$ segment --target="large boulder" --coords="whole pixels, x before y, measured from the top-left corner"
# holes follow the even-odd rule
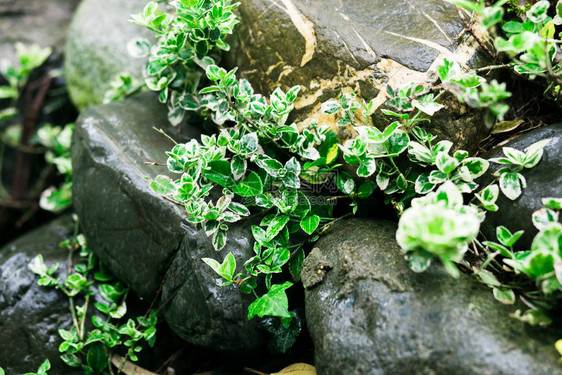
[[[127,43],[136,37],[153,38],[154,34],[144,27],[130,23],[130,15],[141,13],[147,2],[146,0],[104,0],[102,4],[97,0],[83,0],[75,14],[69,29],[66,48],[65,72],[68,83],[68,88],[72,101],[81,110],[89,106],[102,103],[105,93],[110,87],[110,83],[122,73],[129,73],[133,79],[142,81],[145,60],[134,58],[128,54]]]
[[[489,240],[496,241],[496,226],[503,225],[513,232],[523,229],[525,232],[516,245],[523,249],[529,249],[533,238],[538,231],[531,222],[532,213],[544,207],[541,198],[554,197],[562,198],[562,122],[552,125],[534,130],[524,134],[513,140],[482,155],[482,157],[489,159],[504,156],[502,147],[510,147],[523,151],[534,143],[546,139],[550,140],[545,148],[541,161],[534,167],[530,169],[524,169],[521,173],[526,180],[527,186],[519,197],[513,201],[501,194],[496,203],[499,208],[497,212],[490,212],[486,214],[486,218],[481,227],[482,232]],[[491,163],[490,172],[497,170],[504,165]],[[491,181],[489,177],[480,184],[484,186]]]
[[[229,65],[240,67],[239,74],[250,81],[261,94],[270,94],[277,86],[286,89],[294,85],[301,85],[301,92],[295,104],[298,120],[308,124],[307,119],[316,118],[323,124],[335,122],[332,116],[322,115],[319,109],[322,102],[335,98],[342,90],[355,93],[367,101],[376,97],[381,104],[385,99],[384,85],[388,84],[395,89],[411,81],[422,82],[435,80],[436,66],[446,58],[457,61],[462,65],[478,65],[486,56],[469,33],[463,33],[464,25],[457,13],[456,7],[441,0],[419,1],[385,0],[284,0],[273,2],[269,0],[250,0],[242,2],[239,10],[241,21],[237,29],[232,48],[226,59]],[[438,113],[429,129],[437,135],[454,141],[456,147],[475,152],[480,140],[486,137],[488,131],[482,119],[482,112],[473,111],[449,98],[445,100],[447,107]],[[388,119],[375,114],[376,126],[385,126]],[[340,139],[352,136],[347,128],[338,128]]]
[[[83,373],[66,366],[59,358],[58,346],[61,342],[57,329],[70,329],[72,323],[68,308],[68,298],[56,289],[37,286],[37,276],[28,269],[28,265],[37,254],[42,254],[46,265],[51,266],[55,263],[66,264],[69,250],[59,247],[60,242],[72,236],[74,225],[70,216],[65,216],[33,231],[6,245],[0,249],[0,307],[0,366],[9,374],[18,374],[36,371],[40,364],[47,358],[51,362],[53,374],[79,374]],[[64,273],[65,267],[61,267],[60,272]]]
[[[559,329],[539,329],[531,327],[508,316],[515,308],[501,304],[494,299],[490,289],[464,275],[457,279],[452,278],[437,264],[424,273],[416,274],[409,269],[394,238],[397,227],[393,222],[353,219],[337,223],[331,232],[318,241],[317,246],[305,260],[302,277],[306,295],[306,314],[309,329],[315,345],[315,363],[319,374],[468,374],[512,375],[521,374],[549,375],[560,373],[559,355],[553,345],[562,335]]]
[[[2,59],[6,59],[13,64],[16,64],[15,43],[20,42],[26,44],[38,44],[43,47],[51,47],[58,53],[62,52],[67,28],[74,11],[80,0],[29,0],[9,1],[0,1],[0,55]]]
[[[158,103],[157,97],[149,92],[128,100],[90,108],[83,113],[76,123],[73,142],[73,192],[74,204],[90,247],[116,276],[128,284],[140,297],[150,300],[156,297],[158,289],[162,288],[160,309],[172,329],[187,341],[195,345],[233,351],[250,351],[260,347],[264,340],[254,321],[247,321],[247,307],[252,301],[251,297],[242,295],[236,287],[217,287],[217,275],[200,259],[206,256],[220,260],[229,252],[233,252],[239,264],[252,255],[250,226],[230,228],[228,243],[220,253],[215,252],[204,232],[187,223],[185,210],[155,194],[149,187],[145,178],[167,173],[166,167],[148,165],[144,162],[166,163],[166,153],[173,145],[169,140],[155,132],[151,127],[156,126],[179,140],[199,135],[199,127],[185,128],[181,135],[168,124],[166,107]]]

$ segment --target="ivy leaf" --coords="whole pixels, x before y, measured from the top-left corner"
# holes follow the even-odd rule
[[[202,258],[203,261],[208,265],[219,275],[223,278],[228,281],[232,281],[236,267],[236,261],[232,253],[228,253],[224,260],[222,264],[219,263],[215,260],[211,258]]]
[[[271,316],[276,316],[288,318],[292,316],[288,309],[288,299],[285,290],[294,285],[290,282],[286,282],[281,284],[272,285],[267,294],[264,295],[255,300],[248,308],[248,318],[249,320],[256,316],[262,317],[266,315]]]
[[[307,234],[312,235],[317,228],[320,222],[320,219],[318,215],[309,215],[307,216],[301,220],[300,225],[301,227]]]
[[[246,178],[233,187],[232,186],[232,191],[239,195],[243,197],[248,197],[255,196],[263,192],[263,184],[261,179],[256,172],[251,172]]]

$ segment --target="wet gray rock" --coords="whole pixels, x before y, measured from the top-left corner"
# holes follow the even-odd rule
[[[309,330],[315,345],[315,364],[319,374],[480,374],[508,375],[522,374],[555,374],[562,373],[554,343],[562,334],[559,329],[536,329],[507,316],[515,307],[503,305],[494,300],[490,289],[464,275],[455,280],[446,274],[441,267],[434,265],[424,273],[418,275],[409,269],[394,238],[397,225],[391,222],[354,219],[338,223],[329,234],[323,237],[305,261],[302,277],[306,290],[306,313]]]
[[[103,5],[97,0],[83,0],[77,10],[69,29],[66,49],[65,72],[68,84],[68,88],[72,101],[81,110],[89,106],[102,103],[105,93],[110,87],[110,83],[122,73],[129,73],[134,79],[142,81],[145,60],[131,57],[128,52],[127,47],[128,42],[137,37],[143,37],[153,41],[153,33],[142,26],[129,23],[130,15],[141,13],[147,1],[143,0],[104,0]]]
[[[37,276],[26,267],[37,254],[42,254],[47,265],[51,266],[55,263],[66,264],[68,256],[68,251],[59,247],[60,242],[70,237],[73,232],[73,222],[70,216],[65,216],[35,230],[4,246],[0,251],[0,365],[8,374],[17,374],[34,372],[45,359],[50,359],[53,374],[81,374],[83,371],[74,371],[63,363],[59,358],[58,346],[62,343],[58,335],[58,329],[70,329],[71,321],[68,309],[68,299],[62,293],[51,288],[37,286]],[[60,272],[64,272],[64,267],[60,267]]]
[[[43,47],[51,47],[57,52],[62,52],[66,34],[66,30],[74,11],[80,0],[0,0],[0,55],[2,59],[6,59],[12,63],[16,63],[15,46],[16,41],[26,44],[36,43]]]
[[[267,95],[277,87],[286,89],[294,85],[301,85],[301,92],[295,104],[297,121],[305,125],[313,117],[323,124],[335,124],[334,116],[320,113],[320,103],[337,97],[341,90],[352,92],[368,101],[376,97],[381,105],[384,101],[384,84],[397,88],[411,81],[423,82],[435,80],[436,67],[446,57],[450,60],[456,60],[462,65],[479,66],[487,57],[468,33],[460,36],[464,28],[463,22],[458,17],[456,7],[441,0],[422,1],[406,0],[353,0],[349,1],[331,0],[252,0],[242,2],[239,13],[241,19],[231,51],[226,57],[228,64],[240,67],[239,74],[250,81],[258,91]],[[486,137],[488,130],[484,124],[481,111],[468,110],[466,106],[444,99],[447,106],[429,128],[433,133],[452,140],[458,147],[475,152],[480,140]],[[385,126],[389,122],[381,113],[375,113],[375,126]],[[349,129],[338,127],[338,137],[345,139],[354,135]],[[487,35],[480,35],[486,41]]]
[[[145,178],[167,173],[166,167],[143,164],[146,162],[166,163],[166,153],[174,144],[153,130],[154,125],[179,140],[199,135],[199,126],[185,129],[181,135],[168,124],[166,107],[158,103],[156,95],[146,93],[131,99],[87,109],[76,123],[72,148],[74,169],[73,186],[74,205],[90,247],[119,279],[125,282],[143,299],[152,300],[161,287],[161,311],[172,329],[185,340],[195,345],[233,351],[249,351],[257,348],[264,342],[255,322],[247,320],[247,307],[253,300],[242,294],[234,287],[217,288],[217,275],[200,259],[206,256],[220,260],[231,250],[240,264],[252,254],[250,226],[231,228],[226,248],[217,254],[206,235],[186,222],[186,211],[152,192]]]
[[[527,186],[520,197],[512,201],[501,193],[496,203],[500,209],[495,213],[490,212],[486,214],[486,219],[480,228],[488,239],[496,241],[496,226],[503,225],[513,232],[523,229],[525,232],[516,245],[522,249],[529,249],[533,238],[538,230],[533,226],[531,218],[533,212],[543,207],[542,198],[551,197],[562,197],[562,123],[559,123],[531,131],[522,135],[510,142],[494,149],[481,156],[488,159],[503,156],[502,147],[511,147],[522,151],[534,143],[544,139],[550,139],[549,144],[545,147],[542,159],[536,166],[530,169],[524,169],[521,173],[526,178]],[[490,173],[498,169],[503,165],[491,163]],[[483,180],[481,185],[485,186],[491,179]]]

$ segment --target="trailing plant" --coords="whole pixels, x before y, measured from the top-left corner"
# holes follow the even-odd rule
[[[362,202],[379,190],[400,216],[397,240],[414,271],[423,272],[438,258],[450,275],[458,277],[460,272],[456,264],[468,266],[481,281],[494,287],[494,296],[504,303],[516,297],[512,287],[499,282],[485,267],[495,265],[495,259],[482,259],[483,267],[473,269],[464,256],[471,246],[478,246],[486,256],[495,245],[491,242],[481,242],[477,237],[487,211],[496,211],[500,191],[512,201],[520,196],[526,183],[521,171],[539,164],[546,141],[535,143],[522,152],[504,146],[505,157],[488,160],[471,156],[464,150],[452,151],[451,141],[439,140],[422,127],[443,106],[438,99],[446,90],[471,107],[487,109],[486,120],[491,124],[503,120],[510,107],[505,102],[511,95],[504,84],[478,76],[476,70],[466,70],[446,59],[438,68],[438,81],[430,83],[412,82],[400,88],[386,87],[387,99],[383,112],[390,120],[384,130],[372,126],[371,115],[377,109],[374,102],[359,102],[354,93],[345,93],[321,106],[323,112],[337,119],[335,126],[352,127],[357,136],[340,144],[332,127],[312,121],[300,128],[289,121],[300,87],[295,85],[286,92],[278,88],[267,98],[255,92],[248,81],[236,78],[236,69],[228,71],[216,65],[218,49],[227,50],[224,38],[238,21],[232,11],[236,5],[222,0],[204,1],[171,1],[178,13],[174,15],[162,13],[152,2],[133,21],[155,30],[160,40],[153,50],[145,41],[138,41],[138,48],[148,55],[147,86],[160,93],[160,100],[168,103],[170,121],[177,126],[189,110],[213,121],[217,127],[217,133],[175,145],[167,154],[167,167],[177,178],[160,175],[149,182],[153,190],[185,208],[190,222],[201,227],[211,239],[215,250],[222,250],[227,242],[229,225],[251,216],[260,216],[262,220],[251,226],[254,242],[254,254],[240,265],[231,252],[222,259],[207,258],[203,259],[222,280],[222,286],[237,285],[243,293],[253,293],[256,299],[249,307],[248,318],[270,316],[280,317],[282,326],[289,329],[292,316],[286,290],[298,281],[307,245],[312,243],[337,220],[357,213]],[[484,2],[452,1],[482,15],[484,26],[491,27],[502,21],[504,0],[486,8]],[[506,258],[505,265],[514,271],[558,289],[551,270],[536,279],[525,271],[530,266],[512,261],[520,255]],[[481,187],[479,179],[488,171],[490,162],[502,164],[491,184]],[[333,208],[337,201],[349,204],[348,212],[335,218]],[[520,234],[511,234],[503,227],[500,241],[513,244]],[[530,63],[521,55],[509,67],[524,66]],[[542,249],[536,253],[537,263],[550,261]],[[277,276],[287,267],[293,280]],[[539,4],[529,8],[529,14],[540,13]],[[262,282],[267,292],[258,295]],[[543,20],[533,23],[537,29]]]
[[[63,278],[57,276],[59,269],[58,263],[48,267],[44,262],[41,254],[37,255],[29,265],[29,269],[40,277],[38,281],[39,285],[58,289],[68,297],[72,324],[70,330],[59,329],[58,333],[63,340],[59,347],[61,354],[60,358],[70,367],[82,368],[85,374],[112,374],[121,373],[121,369],[127,359],[134,361],[138,361],[138,354],[142,349],[141,342],[144,341],[151,347],[155,344],[157,316],[152,309],[144,315],[134,319],[126,317],[127,309],[126,299],[129,289],[107,272],[97,258],[87,247],[84,236],[76,233],[77,225],[74,237],[61,243],[61,247],[68,249],[69,255],[68,274]],[[112,354],[121,351],[127,352],[120,366],[116,371],[111,367]],[[98,312],[93,315],[92,304]]]
[[[37,371],[38,372],[31,372],[23,374],[24,375],[47,375],[49,370],[50,370],[51,365],[49,361],[50,360],[45,360],[40,366]],[[0,366],[0,375],[5,375],[5,371]]]

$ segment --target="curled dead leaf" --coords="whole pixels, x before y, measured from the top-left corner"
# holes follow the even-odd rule
[[[497,134],[511,131],[515,129],[524,122],[523,120],[519,119],[517,120],[507,121],[503,121],[499,122],[495,125],[491,131],[492,134]]]
[[[121,372],[127,375],[159,375],[155,373],[142,368],[129,361],[122,357],[118,355],[114,354],[111,359],[112,364],[117,368],[120,368],[122,365]]]

